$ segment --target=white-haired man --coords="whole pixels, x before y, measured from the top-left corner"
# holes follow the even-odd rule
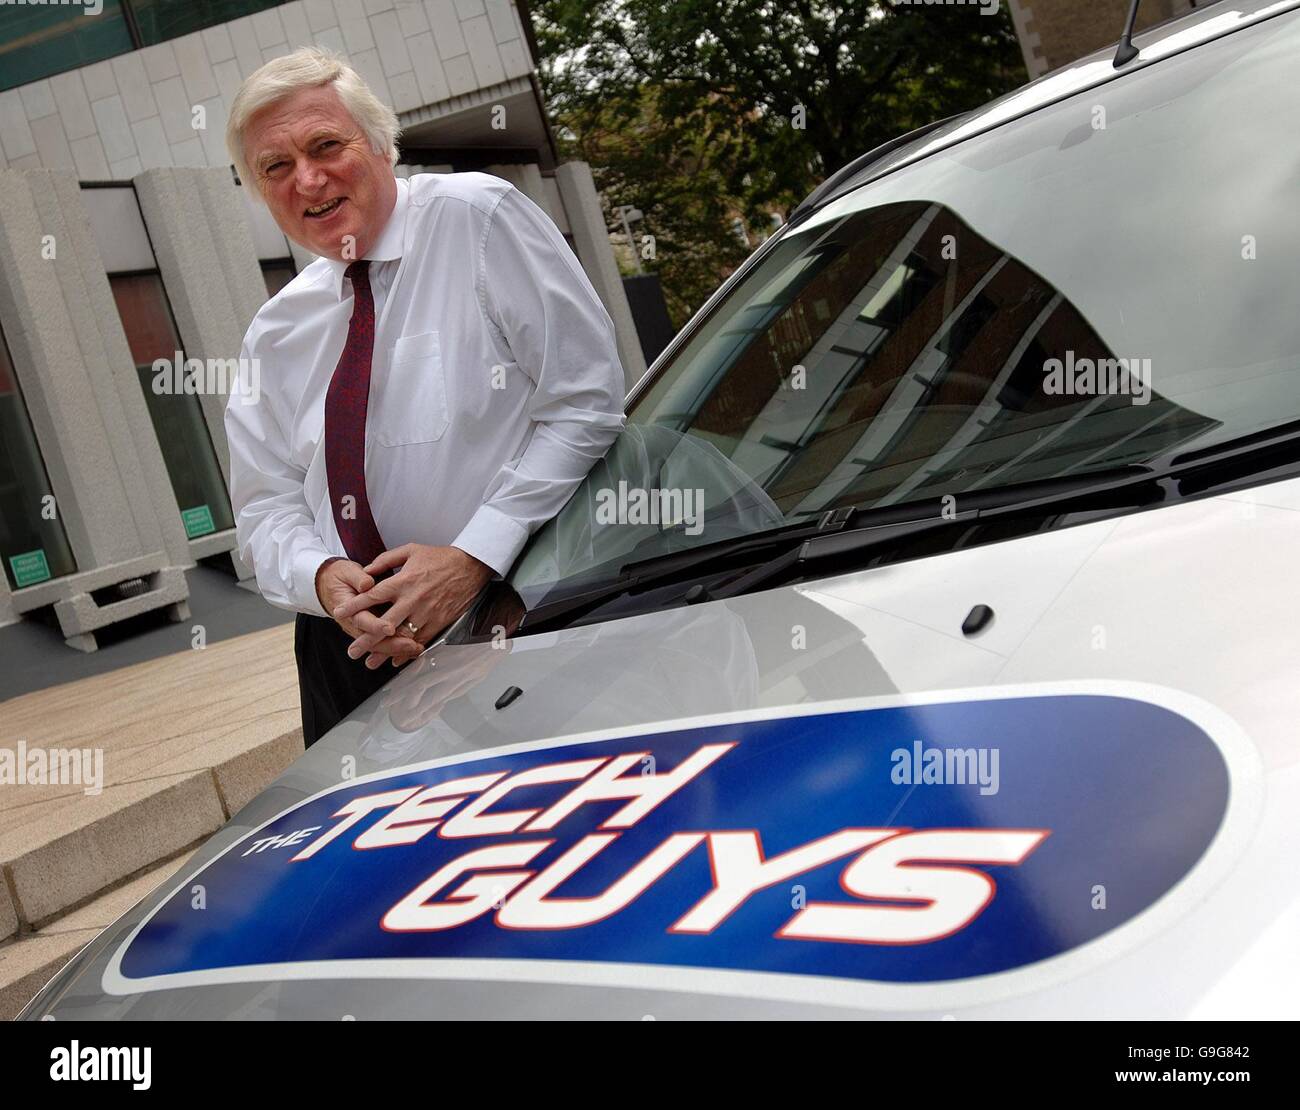
[[[338,56],[306,47],[266,64],[246,80],[233,101],[226,139],[239,176],[290,238],[320,256],[259,311],[245,338],[241,367],[261,373],[255,405],[233,396],[225,412],[239,547],[269,602],[298,612],[295,640],[305,742],[309,745],[369,696],[465,609],[493,574],[506,572],[532,531],[556,513],[623,426],[623,378],[610,319],[558,230],[537,206],[501,179],[475,172],[395,178],[397,118]]]

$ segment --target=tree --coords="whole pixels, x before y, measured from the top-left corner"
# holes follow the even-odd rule
[[[977,106],[1024,81],[1025,74],[1009,16],[1001,6],[995,16],[972,4],[899,4],[867,0],[532,0],[543,82],[565,154],[589,160],[607,205],[634,205],[645,214],[638,231],[653,236],[655,257],[645,267],[659,272],[678,325],[750,250],[732,223],[761,236],[826,176],[870,148],[918,126]],[[609,211],[610,229],[622,230]]]

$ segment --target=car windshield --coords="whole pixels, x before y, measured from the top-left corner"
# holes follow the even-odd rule
[[[1300,256],[1300,148],[1291,132],[1300,107],[1294,64],[1300,53],[1300,18],[1275,18],[1082,93],[902,168],[837,199],[784,233],[693,331],[631,408],[625,432],[556,519],[538,531],[508,579],[525,604],[617,578],[624,565],[701,544],[801,522],[842,506],[884,507],[1032,481],[1090,474],[1232,439],[1300,418],[1300,318],[1296,261]]]

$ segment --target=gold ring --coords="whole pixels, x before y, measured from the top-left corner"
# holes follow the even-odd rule
[[[412,638],[415,638],[420,628],[412,622],[408,620],[404,622],[403,627]]]

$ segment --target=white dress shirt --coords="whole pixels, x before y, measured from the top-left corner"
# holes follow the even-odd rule
[[[376,326],[366,429],[366,491],[376,525],[388,550],[411,543],[456,546],[504,575],[535,528],[556,514],[623,427],[624,380],[611,321],[566,241],[543,211],[507,182],[480,172],[398,178],[396,205],[369,253]],[[323,431],[325,393],[344,347],[354,302],[346,263],[322,258],[311,263],[259,311],[245,336],[240,365],[241,380],[226,406],[225,422],[231,458],[231,496],[241,557],[254,568],[262,595],[277,607],[325,616],[315,590],[315,573],[326,558],[346,555],[335,524],[327,482]]]

